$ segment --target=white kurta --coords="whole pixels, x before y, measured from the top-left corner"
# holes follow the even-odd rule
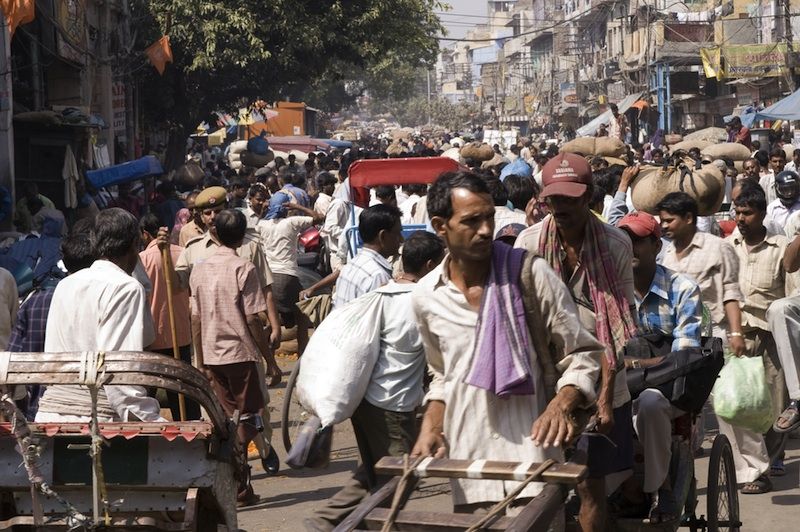
[[[145,290],[142,285],[116,265],[106,260],[96,260],[91,267],[75,273],[62,280],[55,289],[48,317],[45,344],[45,352],[116,351],[142,351],[156,338]],[[139,386],[103,386],[110,406],[122,421],[162,421],[158,400],[147,396],[146,388]],[[74,414],[77,410],[66,408],[58,412],[46,409],[41,413]],[[42,400],[43,410],[48,401],[48,394],[61,387],[48,387]],[[84,389],[86,404],[89,404],[89,391]],[[72,393],[77,389],[70,386]]]
[[[412,298],[429,367],[433,377],[426,400],[439,400],[445,403],[444,431],[449,445],[449,457],[453,459],[479,459],[542,462],[549,458],[563,460],[561,448],[545,448],[535,446],[530,437],[532,425],[547,406],[542,373],[538,368],[536,353],[531,349],[531,364],[534,369],[535,395],[517,395],[501,398],[486,390],[463,383],[473,363],[475,334],[478,312],[470,306],[464,295],[449,279],[447,273],[449,258],[419,282]],[[542,330],[549,330],[552,340],[562,357],[556,366],[561,375],[557,385],[558,389],[566,385],[575,385],[591,404],[595,399],[603,348],[581,324],[572,297],[562,282],[542,259],[532,262],[533,276],[545,323],[539,324]],[[502,500],[519,483],[503,481],[458,479],[452,481],[454,505]],[[533,497],[541,491],[542,484],[530,484],[519,497]]]

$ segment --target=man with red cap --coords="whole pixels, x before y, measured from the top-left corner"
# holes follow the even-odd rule
[[[577,447],[587,453],[589,478],[577,487],[581,499],[580,524],[585,532],[607,530],[606,501],[606,476],[631,469],[633,464],[633,431],[631,421],[631,399],[627,386],[622,352],[627,340],[636,334],[635,307],[631,241],[624,232],[600,221],[589,208],[593,190],[591,167],[583,157],[573,154],[561,153],[546,163],[542,171],[543,190],[540,197],[545,200],[551,213],[544,220],[522,232],[515,245],[543,257],[566,284],[577,306],[581,322],[605,347],[600,388],[597,401],[597,431],[609,437],[581,437]]]
[[[702,307],[699,286],[690,278],[656,263],[662,245],[660,225],[652,215],[642,212],[635,212],[624,216],[617,226],[627,233],[632,242],[635,297],[639,321],[639,335],[654,343],[670,342],[672,351],[701,346]],[[684,413],[671,405],[670,401],[657,389],[646,389],[633,402],[633,420],[635,430],[644,450],[644,494],[650,500],[630,501],[620,507],[635,509],[649,503],[648,517],[651,523],[667,522],[679,517],[679,510],[670,489],[668,474],[671,457],[671,421]],[[663,357],[638,359],[626,357],[625,363],[628,368],[648,367],[659,363]]]

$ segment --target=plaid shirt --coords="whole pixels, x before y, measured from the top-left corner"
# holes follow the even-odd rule
[[[13,328],[8,347],[9,352],[44,352],[46,325],[55,286],[34,291],[23,303],[18,310],[16,323]]]
[[[639,329],[642,334],[658,333],[673,337],[672,351],[692,347],[699,347],[701,338],[702,306],[698,284],[686,276],[657,264],[655,275],[648,293],[641,300],[637,294],[636,301],[640,324]]]
[[[339,307],[351,301],[388,283],[392,278],[392,267],[386,258],[374,251],[365,247],[361,249],[356,257],[343,268],[337,281],[333,303],[333,307]]]

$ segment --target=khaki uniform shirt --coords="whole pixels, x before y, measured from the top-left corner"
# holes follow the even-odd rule
[[[200,237],[191,240],[181,254],[175,264],[175,271],[181,287],[189,287],[189,279],[193,266],[204,261],[213,255],[222,246],[212,238],[209,232]],[[260,245],[260,241],[257,234],[249,230],[247,231],[243,245],[237,249],[237,255],[254,263],[262,290],[273,283],[272,274]]]
[[[674,243],[668,245],[662,255],[662,263],[665,267],[687,275],[696,281],[700,287],[702,302],[709,311],[713,325],[727,330],[728,324],[724,309],[724,301],[742,301],[743,297],[739,285],[739,259],[731,244],[716,236],[707,233],[697,232],[688,248],[687,254],[681,259],[677,258]]]
[[[787,278],[783,265],[784,254],[789,242],[784,235],[769,235],[760,243],[749,250],[741,234],[735,234],[726,239],[733,247],[739,260],[739,287],[744,297],[740,306],[742,310],[742,325],[746,328],[757,328],[766,331],[770,330],[766,317],[766,313],[771,303],[776,300],[786,296],[786,282]]]
[[[549,458],[563,460],[561,448],[536,447],[530,438],[532,425],[548,405],[542,372],[535,350],[531,347],[530,357],[535,389],[534,395],[515,395],[499,398],[489,391],[464,382],[472,366],[478,311],[471,307],[463,293],[450,281],[448,273],[449,257],[419,282],[411,298],[432,379],[426,399],[445,402],[444,432],[449,443],[449,457],[453,459],[482,459],[542,462]],[[595,400],[603,347],[582,325],[570,294],[544,260],[534,260],[531,265],[534,282],[544,321],[536,326],[549,331],[557,352],[554,358],[560,375],[556,389],[571,384],[581,391],[590,404]],[[519,483],[509,481],[454,479],[451,483],[455,505],[501,500]],[[541,491],[542,484],[530,484],[519,497],[533,497]]]
[[[204,231],[196,224],[194,220],[191,220],[181,228],[179,235],[179,245],[182,247],[187,247],[188,242],[200,236],[204,236]]]

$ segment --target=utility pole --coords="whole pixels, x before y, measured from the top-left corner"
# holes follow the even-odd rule
[[[426,73],[427,75],[427,124],[431,125],[431,86],[430,69],[428,69]]]
[[[795,66],[795,62],[793,42],[793,32],[791,22],[791,0],[782,0],[784,15],[784,30],[787,46],[786,63],[789,74],[787,80],[789,80],[789,87],[791,91],[795,91],[798,87],[797,78],[794,71]]]

